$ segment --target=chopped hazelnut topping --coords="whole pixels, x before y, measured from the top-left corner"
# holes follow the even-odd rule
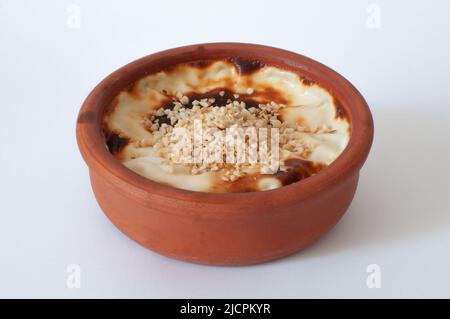
[[[180,102],[184,105],[190,104],[189,103],[189,98],[186,96],[182,96],[182,99],[181,97]]]
[[[226,105],[215,105],[215,98],[206,98],[192,101],[192,108],[185,107],[189,104],[189,98],[178,91],[172,108],[161,108],[149,114],[150,123],[144,123],[144,127],[151,132],[154,138],[153,148],[165,161],[164,169],[169,172],[173,172],[173,149],[179,141],[168,135],[176,128],[184,128],[192,137],[194,130],[194,119],[201,119],[203,128],[217,129],[221,131],[228,128],[236,127],[247,128],[252,127],[257,128],[279,128],[279,149],[281,162],[280,170],[285,171],[289,168],[282,161],[291,157],[308,156],[311,152],[312,146],[305,142],[302,134],[308,130],[304,128],[299,130],[297,126],[292,127],[278,119],[279,110],[286,106],[272,102],[247,109],[244,101],[238,101],[239,95],[234,93],[234,100],[228,100]],[[241,163],[229,164],[225,160],[208,163],[182,163],[189,168],[190,174],[200,174],[208,172],[221,172],[220,178],[227,181],[234,181],[245,175],[245,168],[259,168],[260,163]],[[226,152],[222,143],[224,135],[219,133],[208,135],[202,143],[206,146],[221,150],[222,158]],[[314,132],[326,132],[331,128],[319,127]],[[150,146],[150,141],[140,141],[140,146]],[[160,122],[161,117],[167,117],[168,121]],[[254,89],[248,88],[247,93],[252,94]],[[221,91],[219,95],[224,96],[225,92]]]

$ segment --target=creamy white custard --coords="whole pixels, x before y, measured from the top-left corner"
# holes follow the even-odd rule
[[[240,192],[269,190],[301,180],[315,174],[335,160],[347,145],[350,135],[350,124],[344,110],[330,93],[319,85],[293,72],[258,62],[238,59],[203,61],[176,65],[141,79],[118,95],[104,116],[104,131],[107,145],[111,153],[128,168],[145,177],[157,182],[186,190],[208,192]],[[231,162],[225,155],[226,145],[217,147],[231,127],[245,128],[250,133],[254,128],[258,142],[263,139],[259,133],[266,129],[271,139],[267,139],[270,156],[276,155],[277,161],[276,171],[262,170],[261,157],[252,162],[248,158],[242,163]],[[199,145],[215,145],[223,161],[207,163],[212,157],[209,153],[203,156],[203,161],[195,160],[195,123],[199,124],[204,138]],[[187,138],[183,145],[192,141],[193,154],[188,161],[181,161],[174,154],[174,143],[180,139],[174,138],[174,131],[184,129],[182,136]],[[244,137],[244,142],[250,145],[253,135]],[[261,144],[257,144],[257,156],[263,149]],[[271,144],[277,135],[276,148]]]

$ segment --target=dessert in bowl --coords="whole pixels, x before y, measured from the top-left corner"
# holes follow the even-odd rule
[[[347,145],[350,134],[350,125],[340,104],[329,92],[316,83],[290,71],[267,65],[260,61],[231,58],[223,60],[202,60],[175,65],[144,77],[120,93],[113,101],[103,121],[106,142],[111,153],[127,167],[137,173],[154,181],[186,190],[208,192],[243,192],[268,190],[299,181],[319,171],[334,161]],[[266,157],[258,156],[260,144],[268,150]],[[185,145],[184,158],[176,151],[182,141]],[[195,130],[196,128],[198,146],[194,148]],[[276,136],[273,151],[269,145]],[[196,160],[193,153],[196,149],[199,153]],[[238,150],[242,155],[238,160]]]
[[[100,83],[84,102],[77,122],[77,137],[80,150],[90,169],[91,182],[98,202],[111,221],[128,236],[147,247],[168,256],[193,262],[226,265],[257,263],[281,257],[297,251],[311,243],[335,225],[349,206],[356,188],[359,172],[370,149],[373,133],[372,119],[367,104],[355,88],[340,75],[317,62],[294,53],[269,47],[247,44],[220,43],[189,46],[157,53],[134,62],[116,71]]]

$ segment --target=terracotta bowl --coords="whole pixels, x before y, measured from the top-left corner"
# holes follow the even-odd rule
[[[338,222],[349,206],[354,196],[361,168],[369,152],[373,137],[373,122],[367,103],[355,87],[339,74],[324,65],[301,55],[276,48],[258,45],[237,43],[213,43],[187,46],[173,49],[146,56],[119,69],[98,84],[83,103],[77,122],[77,139],[80,151],[89,168],[91,183],[98,203],[110,220],[125,234],[142,245],[163,255],[191,262],[218,265],[240,265],[264,262],[285,256],[301,250],[325,234]],[[301,181],[274,190],[248,193],[205,193],[182,190],[163,185],[144,178],[125,167],[110,154],[106,148],[100,125],[105,108],[120,91],[147,74],[159,71],[169,65],[203,59],[217,59],[230,57],[257,60],[297,72],[315,81],[331,92],[341,103],[349,117],[352,128],[350,140],[345,150],[332,164],[315,175]]]

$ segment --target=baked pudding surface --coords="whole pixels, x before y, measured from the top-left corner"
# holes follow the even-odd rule
[[[270,190],[300,181],[317,173],[332,163],[341,153],[347,145],[350,137],[351,125],[345,110],[333,95],[317,83],[300,74],[255,60],[230,59],[202,60],[170,66],[158,72],[146,75],[119,93],[108,107],[103,117],[103,132],[108,150],[124,165],[140,175],[159,183],[186,190],[206,192],[244,192]],[[234,144],[233,150],[227,142],[232,137]],[[201,131],[201,139],[195,136]],[[244,146],[239,153],[238,145]],[[265,149],[265,157],[260,153]],[[189,148],[193,152],[185,153]]]

